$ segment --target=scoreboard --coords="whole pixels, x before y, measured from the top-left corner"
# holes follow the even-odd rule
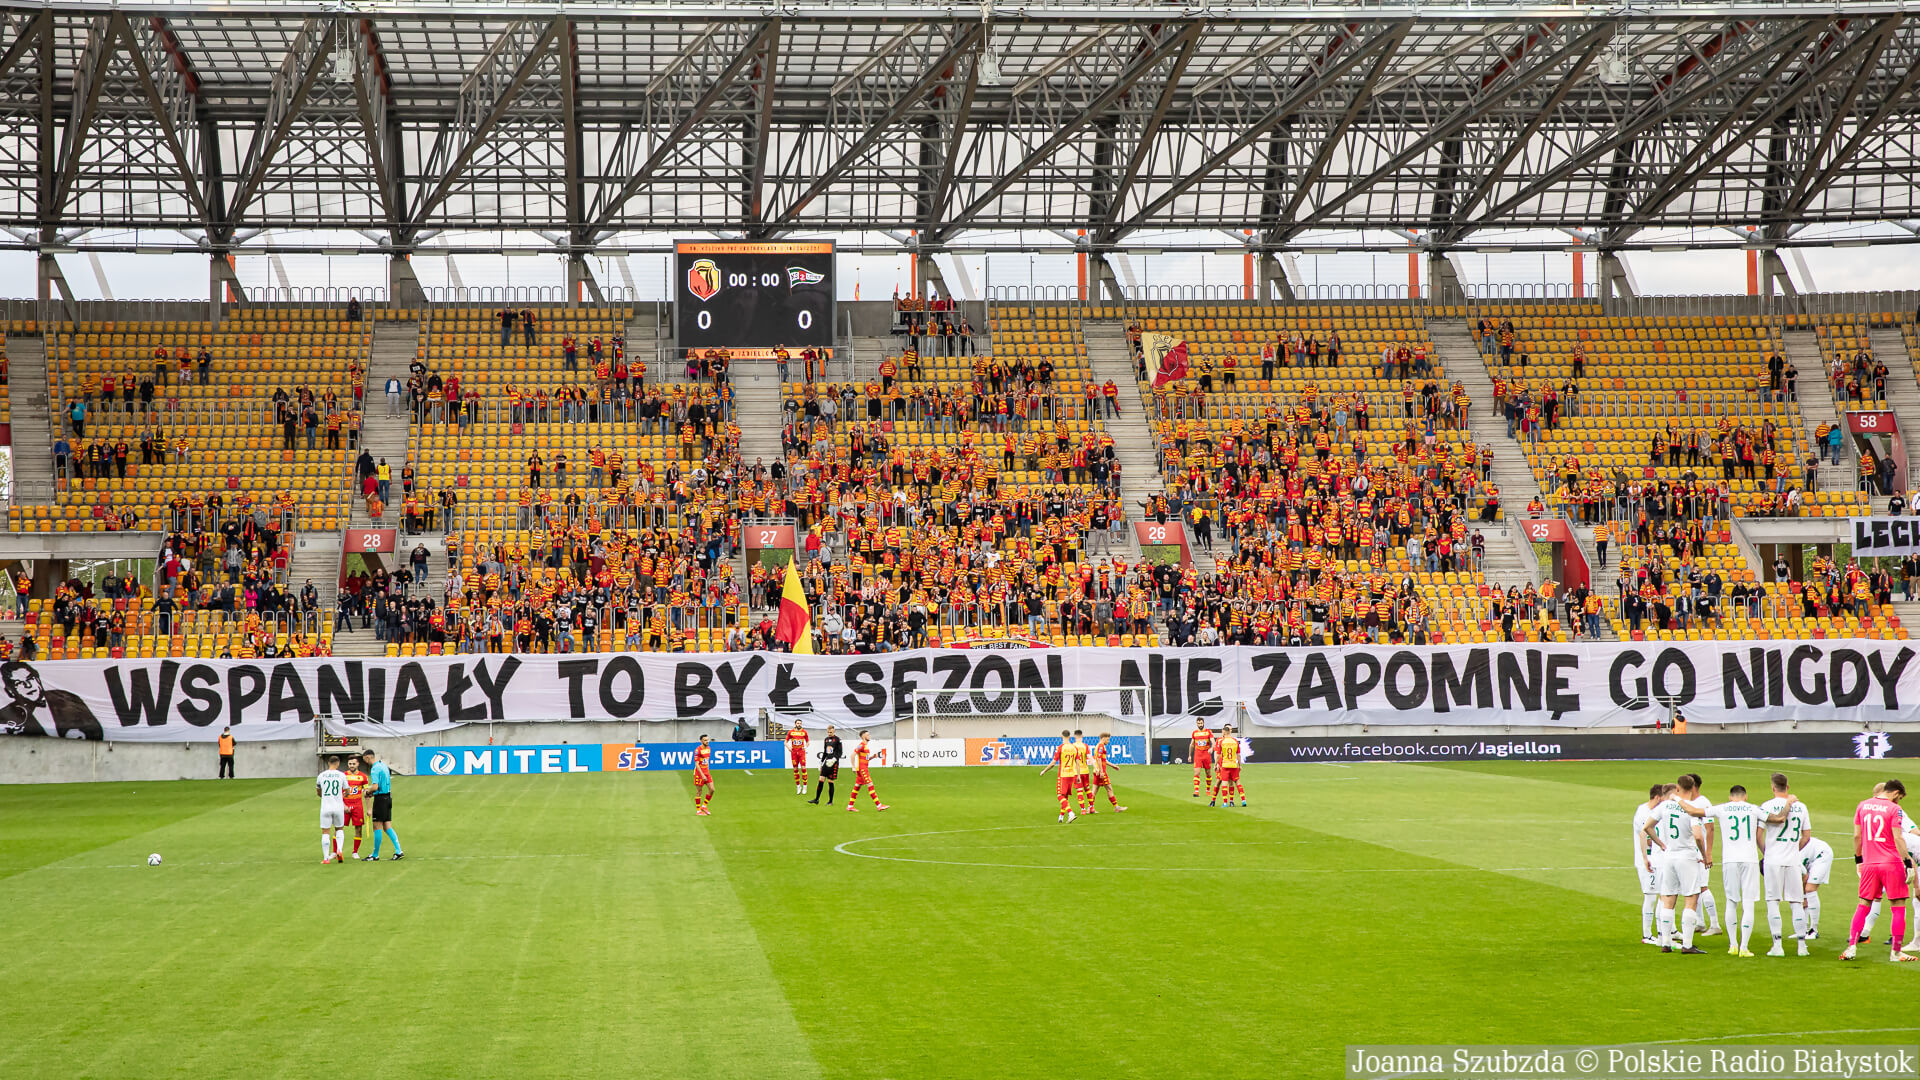
[[[835,309],[835,249],[832,241],[771,242],[677,241],[676,246],[676,337],[680,349],[728,348],[738,357],[771,357],[773,347],[782,343],[796,356],[802,348],[830,349],[834,341]]]

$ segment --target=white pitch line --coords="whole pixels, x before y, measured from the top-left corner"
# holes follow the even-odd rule
[[[792,847],[785,848],[613,851],[604,854],[572,853],[493,854],[450,855],[410,855],[400,861],[409,862],[478,861],[556,859],[606,859],[626,857],[673,857],[706,856],[717,850],[724,854],[814,854],[818,849]],[[311,860],[262,859],[213,862],[199,861],[177,861],[165,863],[158,869],[246,866],[287,866]],[[143,862],[131,864],[54,864],[34,869],[81,870],[121,870],[125,869],[154,870]],[[384,857],[378,861],[391,862],[390,858]]]

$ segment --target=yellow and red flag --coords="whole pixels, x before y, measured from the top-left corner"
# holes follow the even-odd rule
[[[791,645],[794,654],[814,654],[811,614],[797,568],[797,561],[790,561],[787,567],[775,630],[776,640]]]
[[[1185,340],[1165,332],[1150,332],[1143,335],[1142,342],[1148,365],[1153,372],[1152,385],[1156,390],[1171,382],[1186,378],[1189,372],[1189,347]]]

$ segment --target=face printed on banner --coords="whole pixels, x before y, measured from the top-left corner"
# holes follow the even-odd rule
[[[0,708],[0,734],[53,736],[101,741],[104,737],[103,728],[86,703],[76,695],[62,689],[48,693],[38,669],[24,662],[10,661],[0,665],[0,683],[11,700],[9,704]]]

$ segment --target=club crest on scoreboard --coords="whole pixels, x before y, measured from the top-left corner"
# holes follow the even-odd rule
[[[787,270],[790,291],[802,285],[810,285],[822,283],[827,278],[824,273],[809,270],[803,267],[789,266]]]
[[[721,275],[713,260],[703,258],[694,262],[688,269],[687,286],[690,293],[703,302],[708,300],[721,289]]]

